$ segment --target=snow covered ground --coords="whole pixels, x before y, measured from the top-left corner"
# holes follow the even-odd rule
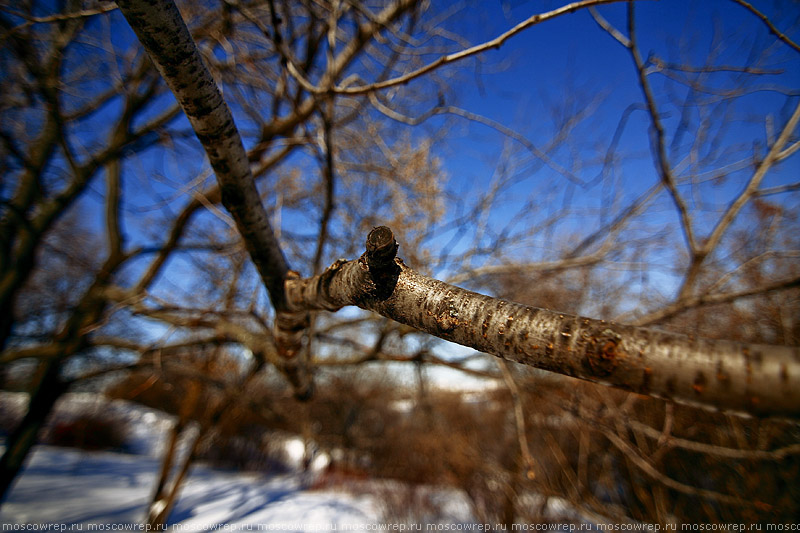
[[[39,446],[0,510],[0,522],[7,524],[57,523],[62,524],[133,524],[142,522],[158,467],[158,460],[154,457],[106,452],[85,452],[71,449]],[[380,504],[368,496],[356,496],[341,492],[302,490],[298,476],[271,477],[214,470],[201,465],[194,468],[170,517],[169,524],[180,524],[188,529],[201,530],[224,524],[243,529],[257,529],[258,525],[269,525],[283,531],[315,531],[341,529],[347,525],[375,523],[381,521]]]
[[[98,530],[118,529],[124,524],[142,524],[158,468],[164,438],[171,423],[169,417],[159,412],[122,402],[109,402],[95,395],[72,395],[59,405],[59,417],[93,409],[102,409],[128,421],[131,429],[131,449],[136,453],[92,452],[48,446],[37,446],[0,510],[0,523],[14,527],[24,524],[38,528],[39,524],[79,525],[91,530],[90,525],[103,525]],[[380,494],[386,494],[376,482],[372,491],[368,484],[358,493],[329,490],[305,490],[301,473],[272,476],[217,470],[200,464],[193,468],[168,521],[176,530],[197,531],[212,529],[282,531],[361,531],[390,525],[392,516],[397,517],[396,507],[387,514],[387,508]],[[466,523],[471,521],[470,509],[462,496],[447,494],[443,514],[436,517],[437,522]],[[4,410],[23,413],[27,399],[24,395],[11,395],[3,393],[0,398]],[[288,441],[286,451],[290,457],[297,454],[298,442]]]
[[[458,490],[436,487],[414,489],[388,481],[363,481],[348,490],[307,490],[308,475],[300,472],[304,444],[297,438],[288,438],[283,445],[294,474],[266,475],[218,470],[200,464],[193,467],[168,521],[172,531],[268,531],[291,532],[350,531],[486,531],[486,524],[475,524],[466,496]],[[0,509],[1,531],[42,531],[57,525],[63,530],[140,531],[160,464],[164,443],[173,420],[164,413],[124,401],[110,401],[93,394],[69,394],[58,405],[56,420],[96,410],[127,422],[129,429],[129,453],[95,452],[41,445],[37,446]],[[25,413],[27,395],[0,392],[0,415],[18,417]],[[567,503],[551,497],[546,503],[546,514],[552,521],[561,518],[580,521],[580,516]],[[312,464],[322,469],[327,461],[323,453]],[[544,502],[535,494],[530,504],[539,508]],[[568,525],[553,530],[570,531]],[[4,449],[0,434],[0,452]]]

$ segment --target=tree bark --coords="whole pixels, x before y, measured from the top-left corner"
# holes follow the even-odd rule
[[[356,305],[438,337],[518,363],[647,395],[715,409],[764,416],[800,418],[800,348],[750,344],[705,339],[603,321],[531,307],[465,290],[419,274],[395,257],[397,245],[390,229],[379,226],[368,235],[366,252],[356,261],[338,261],[318,276],[306,279],[289,279],[286,283],[287,303],[295,311],[317,309],[333,311],[347,305]]]
[[[205,150],[220,186],[222,203],[234,219],[238,230],[266,288],[276,313],[275,326],[276,345],[285,363],[283,370],[299,398],[308,398],[311,393],[311,383],[301,348],[303,334],[309,321],[307,312],[292,312],[287,309],[284,292],[284,281],[289,273],[289,268],[261,201],[244,147],[230,110],[223,99],[216,82],[204,62],[175,4],[170,0],[120,0],[117,4],[181,106]]]

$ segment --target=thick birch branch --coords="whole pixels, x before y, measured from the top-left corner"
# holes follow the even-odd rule
[[[346,305],[356,305],[438,337],[515,362],[647,395],[721,410],[767,416],[800,418],[800,348],[749,344],[703,339],[565,314],[527,306],[465,290],[419,274],[395,257],[397,245],[390,229],[379,226],[368,235],[366,253],[356,261],[338,261],[318,276],[306,279],[289,279],[286,283],[287,305],[296,311],[318,309],[334,311]]]
[[[117,4],[183,109],[207,154],[220,186],[222,203],[234,218],[238,230],[269,294],[272,304],[276,311],[275,336],[279,351],[285,362],[283,369],[299,396],[304,397],[310,395],[310,382],[302,359],[301,339],[308,322],[307,313],[287,311],[283,289],[289,269],[255,185],[248,158],[230,110],[223,99],[217,84],[204,62],[175,4],[170,0],[119,0]]]

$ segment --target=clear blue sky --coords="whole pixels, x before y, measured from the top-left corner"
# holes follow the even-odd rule
[[[553,134],[551,108],[562,104],[568,110],[596,104],[594,115],[575,132],[586,142],[594,139],[601,149],[608,144],[627,106],[644,102],[633,63],[627,50],[598,26],[586,10],[541,23],[508,40],[499,50],[492,50],[464,62],[459,85],[454,91],[458,105],[490,118],[524,135],[538,147],[545,147]],[[636,6],[637,38],[644,59],[652,52],[664,60],[702,66],[710,54],[715,54],[714,65],[744,66],[753,61],[752,50],[772,47],[774,53],[763,67],[782,72],[768,77],[761,85],[777,86],[800,95],[800,55],[775,40],[758,18],[730,0],[637,1]],[[454,185],[468,190],[485,185],[495,166],[502,162],[501,145],[495,132],[485,126],[472,124],[462,138],[456,128],[443,155],[447,171],[454,177]],[[451,28],[476,43],[487,40],[531,16],[565,4],[548,1],[472,2],[469,8],[449,22]],[[777,128],[786,120],[797,98],[786,98],[786,91],[761,90],[731,102],[727,110],[732,120],[723,142],[751,146],[755,142],[766,144],[765,124],[750,119],[771,114]],[[659,180],[649,149],[649,117],[642,111],[633,111],[621,139],[619,152],[631,154],[624,163],[625,184],[631,197]],[[687,90],[656,73],[650,77],[671,140]],[[772,18],[779,28],[798,39],[800,24],[800,3],[763,1],[753,3]],[[587,146],[577,151],[557,150],[551,157],[561,166],[580,169],[577,174],[588,181],[600,168],[588,163],[597,157],[597,149]],[[600,13],[623,33],[627,35],[626,2],[599,7]],[[763,185],[798,181],[797,157],[771,172]],[[717,205],[722,206],[741,188],[746,171],[712,194]],[[717,88],[731,87],[736,73],[712,75],[706,83]],[[602,206],[603,199],[597,187],[581,196],[586,206]],[[557,174],[546,168],[533,171],[530,181],[558,179]],[[709,215],[706,228],[715,220]]]

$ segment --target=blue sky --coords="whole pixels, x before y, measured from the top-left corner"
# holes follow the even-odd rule
[[[644,102],[629,53],[597,25],[585,10],[536,25],[508,40],[502,47],[465,61],[456,93],[458,104],[513,129],[540,147],[547,145],[552,134],[550,107],[564,105],[573,109],[593,105],[597,109],[579,132],[585,143],[594,140],[600,147],[607,145],[628,105]],[[774,40],[760,21],[740,6],[728,0],[693,1],[681,0],[673,2],[638,2],[636,6],[637,36],[643,58],[653,53],[665,61],[686,62],[701,67],[711,51],[718,54],[713,64],[744,66],[751,60],[751,47],[772,48],[775,53],[763,67],[782,72],[768,77],[767,82],[797,92],[800,87],[800,56]],[[461,129],[455,129],[444,152],[445,168],[454,178],[454,184],[468,190],[485,184],[495,165],[502,163],[501,145],[495,132],[483,125],[465,125],[465,136],[459,137]],[[751,120],[771,113],[776,125],[786,120],[796,100],[772,91],[758,91],[730,103],[731,127],[722,140],[730,145],[759,143],[766,144],[764,123]],[[560,2],[478,2],[453,21],[453,28],[477,43],[488,39],[537,12],[561,5]],[[620,142],[620,152],[629,154],[623,166],[625,188],[631,197],[659,180],[649,150],[649,117],[642,111],[632,111]],[[656,74],[649,76],[671,139],[687,89]],[[800,6],[757,1],[756,6],[775,17],[776,24],[790,35],[797,35]],[[580,177],[588,179],[600,168],[586,165],[598,155],[587,146],[575,152],[556,151],[552,157],[561,166],[579,168]],[[627,35],[625,3],[600,6],[599,13]],[[772,171],[764,185],[797,181],[797,158]],[[745,172],[729,180],[726,185],[712,193],[717,206],[725,205],[747,177]],[[731,87],[734,75],[719,74],[709,78],[709,85],[719,88]],[[582,196],[586,206],[603,206],[603,197],[596,189]],[[534,181],[557,179],[547,168],[534,171],[530,178]],[[703,227],[709,228],[714,219],[711,215]]]

